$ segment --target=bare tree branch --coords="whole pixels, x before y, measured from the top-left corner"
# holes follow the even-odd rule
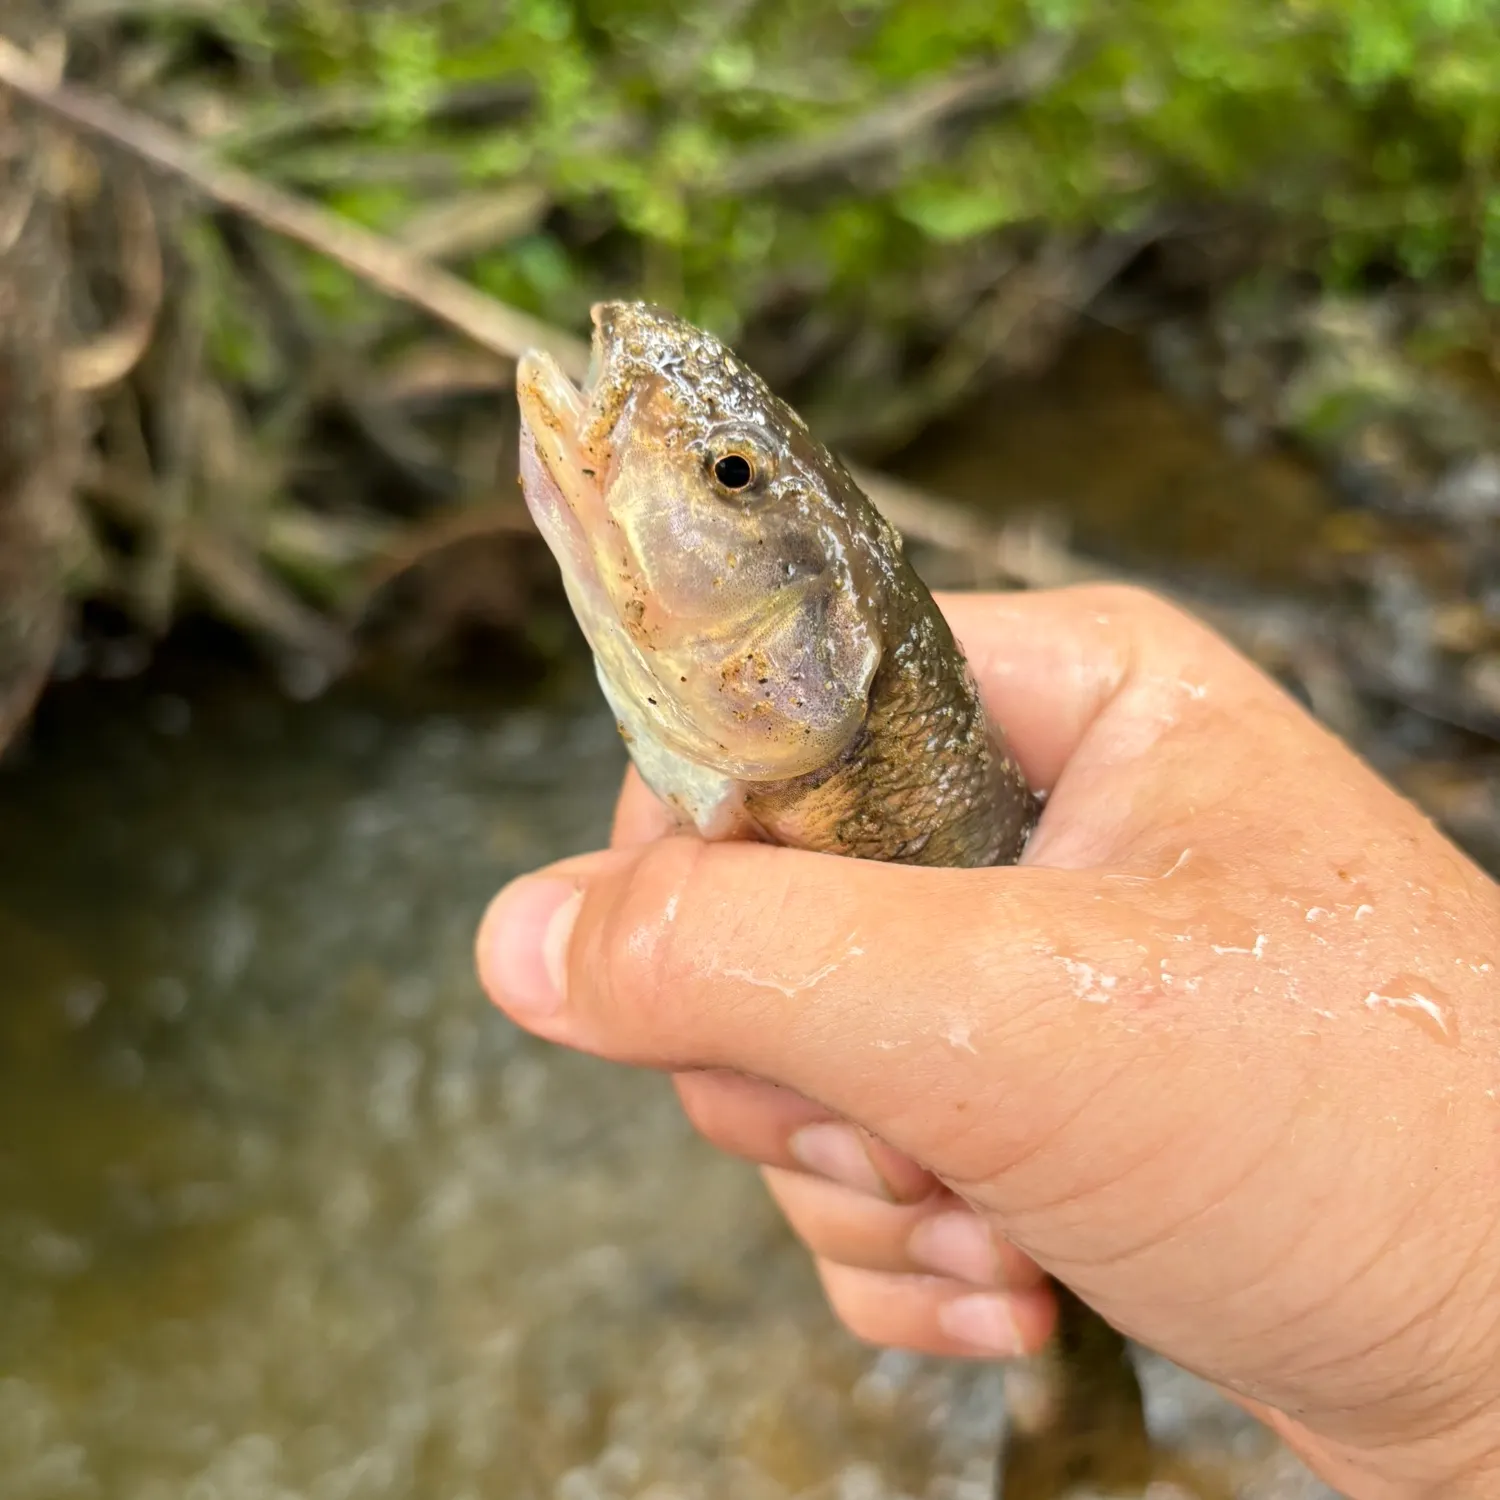
[[[497,302],[461,280],[407,252],[395,244],[308,201],[282,191],[242,171],[215,163],[188,139],[133,110],[90,91],[66,83],[54,87],[42,69],[19,48],[0,37],[0,82],[47,112],[181,180],[209,199],[321,254],[390,295],[411,304],[488,349],[513,360],[530,347],[545,347],[572,376],[581,377],[589,365],[587,345],[520,311]]]
[[[968,111],[1021,100],[1042,91],[1057,79],[1074,51],[1074,40],[1070,35],[1048,34],[991,64],[969,68],[919,86],[846,123],[819,134],[749,152],[717,177],[715,187],[726,194],[756,192],[770,185],[816,178],[898,145]]]

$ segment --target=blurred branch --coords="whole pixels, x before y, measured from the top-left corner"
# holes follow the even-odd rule
[[[266,310],[270,327],[288,369],[302,372],[305,392],[329,396],[377,453],[428,499],[450,500],[454,487],[437,450],[402,414],[371,398],[366,389],[370,378],[357,355],[332,334],[317,327],[292,279],[285,274],[273,253],[277,245],[250,225],[226,215],[222,217],[223,241],[230,259]]]
[[[371,188],[422,197],[455,195],[463,183],[463,170],[450,153],[431,148],[373,145],[354,139],[324,141],[280,155],[276,161],[276,176],[284,192],[307,194],[356,191]],[[230,154],[219,149],[221,158]]]
[[[251,551],[190,521],[182,525],[178,537],[178,559],[217,606],[251,630],[281,646],[311,658],[330,671],[338,670],[348,658],[348,643],[343,634],[274,579],[261,566]],[[157,498],[120,473],[98,467],[84,479],[85,490],[124,523],[150,531],[160,524]]]
[[[1051,34],[1039,38],[992,64],[963,70],[918,87],[837,128],[806,138],[778,144],[745,154],[715,179],[716,190],[726,194],[757,192],[773,184],[782,185],[844,170],[859,160],[895,148],[971,110],[1022,101],[1054,84],[1075,51],[1075,40],[1070,34]]]
[[[977,571],[1030,588],[1050,588],[1101,580],[1111,575],[1075,554],[1059,541],[1055,532],[1034,521],[996,528],[967,509],[890,476],[851,466],[850,475],[880,512],[904,537],[970,559]]]
[[[384,292],[416,307],[496,353],[515,360],[527,347],[545,346],[574,377],[582,377],[588,365],[588,346],[515,309],[510,308],[386,240],[312,203],[281,191],[242,171],[213,162],[188,139],[133,110],[72,84],[52,85],[46,75],[22,50],[0,37],[0,82],[51,114],[162,171],[180,179],[211,200],[317,252]]]
[[[162,303],[164,287],[162,248],[150,197],[138,175],[131,174],[124,183],[119,211],[122,249],[120,260],[127,298],[127,311],[117,327],[84,346],[63,352],[60,375],[68,389],[78,392],[97,392],[124,379],[144,355],[152,339]]]
[[[63,8],[65,21],[71,24],[144,18],[191,18],[213,19],[222,12],[221,0],[65,0]]]
[[[315,134],[364,130],[378,125],[388,117],[389,103],[379,92],[367,88],[333,87],[304,94],[287,94],[212,135],[213,143],[222,153],[241,157],[277,149],[288,141]],[[458,86],[438,94],[422,116],[429,122],[456,116],[489,115],[525,106],[530,101],[534,86],[526,79],[506,78]]]
[[[538,184],[514,183],[495,190],[461,196],[415,216],[403,227],[399,239],[411,253],[434,260],[454,260],[488,252],[539,227],[551,204],[550,194]]]

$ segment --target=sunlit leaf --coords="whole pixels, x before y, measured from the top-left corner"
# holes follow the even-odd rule
[[[1481,291],[1488,302],[1500,303],[1500,190],[1490,192],[1485,203],[1478,260],[1478,278]]]

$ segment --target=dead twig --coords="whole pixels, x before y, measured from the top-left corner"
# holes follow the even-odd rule
[[[60,358],[60,375],[67,388],[78,393],[95,393],[123,380],[140,361],[151,342],[162,306],[164,287],[162,248],[150,195],[138,174],[130,173],[119,204],[122,276],[126,287],[127,310],[117,327],[83,346],[65,351]]]
[[[52,85],[45,72],[22,50],[0,37],[0,82],[42,109],[190,185],[197,192],[328,258],[368,283],[416,307],[483,346],[512,360],[533,346],[546,347],[573,376],[582,377],[588,366],[588,346],[519,311],[504,305],[388,241],[312,203],[283,192],[242,171],[213,162],[189,140],[132,109],[74,85]]]
[[[465,195],[414,216],[403,228],[398,238],[411,253],[435,261],[450,261],[488,252],[534,230],[544,219],[552,201],[549,193],[538,184],[514,183],[494,191]]]
[[[156,522],[138,572],[144,618],[156,633],[164,634],[172,622],[177,597],[183,537],[193,509],[201,433],[197,415],[199,387],[203,377],[207,335],[201,278],[190,277],[167,317],[155,363],[160,372],[161,395],[152,403],[153,448],[155,453]]]
[[[451,152],[415,146],[368,145],[347,141],[330,141],[282,155],[276,160],[276,176],[283,192],[306,194],[355,191],[366,187],[399,192],[417,199],[440,199],[459,192],[464,182],[463,169]]]
[[[220,0],[66,0],[64,8],[66,20],[71,24],[134,19],[144,17],[154,19],[178,17],[212,19],[221,12]]]
[[[714,187],[724,194],[759,192],[770,186],[803,181],[846,169],[860,160],[901,145],[970,111],[1024,100],[1048,88],[1057,80],[1075,51],[1075,39],[1070,34],[1046,34],[996,62],[925,83],[851,121],[817,135],[749,152],[716,176]]]
[[[1055,528],[1050,529],[1035,520],[998,528],[962,507],[892,477],[852,466],[849,473],[878,510],[906,539],[965,557],[994,577],[1030,588],[1052,588],[1108,579],[1109,573],[1083,559],[1060,542]]]
[[[504,392],[513,386],[513,366],[480,349],[442,345],[421,345],[393,356],[389,364],[371,377],[371,400],[382,406],[436,405],[455,397]]]
[[[8,118],[12,111],[6,110],[0,118],[0,163],[7,167],[9,195],[0,205],[0,256],[4,256],[20,241],[39,197],[47,188],[48,154],[44,149],[29,148],[23,132],[13,127]],[[55,85],[63,79],[67,58],[67,44],[64,34],[53,32],[44,37],[32,53],[39,75]]]
[[[182,564],[214,602],[229,617],[278,646],[311,659],[330,673],[340,670],[349,657],[347,637],[315,611],[307,607],[265,571],[251,552],[202,526],[189,522],[181,529],[179,555]],[[128,477],[100,468],[85,476],[84,487],[89,495],[127,525],[149,529],[158,524],[157,507],[153,499]]]
[[[326,515],[299,508],[278,510],[267,519],[262,540],[262,553],[278,570],[328,598],[331,604],[341,607],[341,588],[329,580],[370,567],[377,559],[391,551],[406,530],[394,524],[360,516]]]
[[[7,183],[8,191],[4,199],[0,199],[0,258],[8,254],[21,239],[45,185],[44,153],[35,150],[21,157]]]
[[[267,310],[269,324],[287,370],[298,372],[301,404],[304,410],[317,393],[336,404],[369,445],[428,500],[450,500],[454,487],[434,446],[401,414],[368,395],[368,376],[357,368],[357,357],[334,336],[317,329],[303,298],[277,261],[275,244],[249,224],[226,215],[222,217],[222,238],[228,257]]]
[[[287,95],[240,120],[226,122],[212,133],[212,142],[221,153],[236,157],[261,156],[301,137],[359,131],[379,125],[387,116],[389,104],[380,94],[367,88],[333,87],[310,93]],[[524,108],[531,101],[535,88],[529,79],[503,78],[454,87],[435,96],[422,116],[429,122],[457,117],[490,116]]]

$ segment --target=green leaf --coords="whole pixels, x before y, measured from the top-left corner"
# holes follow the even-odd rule
[[[1480,290],[1486,301],[1500,304],[1500,190],[1492,190],[1486,200],[1483,213],[1477,271]]]
[[[388,129],[399,137],[412,134],[426,117],[442,86],[441,68],[442,56],[441,40],[434,27],[387,12],[376,17],[371,31],[383,88],[382,96]]]
[[[1346,76],[1351,86],[1360,91],[1369,91],[1411,71],[1415,60],[1414,38],[1398,16],[1383,4],[1378,7],[1363,10],[1351,18]]]
[[[1046,29],[1063,30],[1074,26],[1084,19],[1089,8],[1088,0],[1031,0],[1028,7],[1037,24]]]
[[[957,241],[974,238],[1015,219],[1017,206],[1013,197],[997,187],[968,187],[940,182],[920,180],[911,184],[897,198],[897,208],[901,215],[930,238],[939,241]]]
[[[1451,229],[1445,222],[1409,222],[1400,232],[1398,240],[1398,254],[1403,267],[1410,276],[1419,281],[1432,277],[1440,268],[1452,252],[1453,243]]]
[[[573,28],[572,8],[567,0],[512,0],[511,10],[519,27],[544,41],[557,42],[569,36]]]
[[[519,132],[503,131],[487,137],[470,147],[464,163],[465,174],[471,181],[480,182],[508,179],[515,176],[530,165],[533,153],[530,141]]]
[[[733,92],[744,88],[751,83],[755,70],[755,60],[753,51],[743,43],[726,42],[711,50],[706,63],[706,72],[709,79],[717,89],[727,92]]]
[[[1490,20],[1494,20],[1495,6],[1488,0],[1426,0],[1426,8],[1429,18],[1436,27],[1446,30],[1456,30],[1484,19],[1486,10],[1490,13]]]

